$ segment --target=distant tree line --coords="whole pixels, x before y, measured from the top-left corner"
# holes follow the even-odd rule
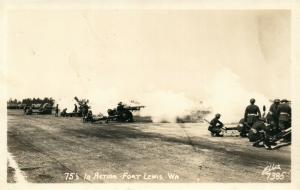
[[[50,104],[52,106],[54,105],[55,101],[52,97],[48,98],[49,97],[46,97],[42,99],[40,98],[27,98],[20,100],[10,98],[7,102],[7,108],[10,109],[21,109],[25,106],[30,106],[34,104],[40,104],[42,105],[46,103]]]

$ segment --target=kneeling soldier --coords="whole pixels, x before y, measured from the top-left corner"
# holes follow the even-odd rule
[[[212,136],[222,137],[224,135],[219,134],[221,133],[221,128],[225,125],[220,121],[219,120],[221,116],[220,114],[216,114],[214,119],[211,120],[210,125],[208,129],[211,133]]]

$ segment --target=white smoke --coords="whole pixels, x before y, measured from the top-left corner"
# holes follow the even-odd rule
[[[9,78],[8,92],[13,97],[19,98],[52,96],[60,105],[60,109],[65,108],[70,112],[74,109],[75,97],[89,99],[90,105],[94,114],[102,113],[106,115],[107,109],[116,107],[119,101],[128,103],[132,100],[136,100],[147,107],[141,110],[140,115],[151,115],[155,121],[165,120],[174,121],[176,117],[188,114],[191,110],[208,109],[212,110],[212,114],[221,113],[223,121],[228,122],[238,121],[243,115],[244,110],[250,98],[255,98],[259,106],[269,103],[268,98],[290,98],[288,97],[269,97],[274,95],[283,96],[289,96],[290,67],[290,11],[195,11],[166,11],[156,10],[139,12],[129,10],[127,11],[97,11],[89,13],[80,11],[70,13],[45,11],[41,12],[29,11],[20,11],[9,13],[8,31],[11,36],[8,41],[7,57],[9,68]],[[256,69],[252,73],[247,71],[250,66]],[[45,18],[48,22],[42,22],[40,18]],[[220,69],[220,63],[227,67]],[[198,105],[200,101],[204,101],[202,105]],[[27,73],[26,77],[20,77]],[[132,18],[137,19],[134,23]],[[261,78],[267,79],[262,82]],[[273,85],[275,83],[281,87]]]
[[[241,117],[242,119],[246,106],[248,105],[251,98],[256,98],[256,103],[260,108],[262,113],[262,106],[266,105],[268,109],[270,103],[268,98],[264,94],[247,89],[247,86],[242,85],[238,75],[228,68],[221,68],[210,78],[205,81],[206,86],[201,86],[205,95],[199,94],[199,98],[197,99],[189,97],[186,92],[181,92],[157,90],[133,95],[129,93],[127,94],[115,88],[97,90],[93,85],[88,87],[91,89],[86,93],[77,95],[79,99],[89,99],[89,104],[94,114],[102,113],[102,114],[107,115],[107,109],[115,108],[120,101],[128,105],[132,104],[132,99],[140,103],[137,105],[142,105],[147,106],[138,113],[143,116],[151,116],[154,122],[159,122],[164,121],[175,122],[176,118],[188,115],[193,111],[198,110],[208,110],[212,112],[207,117],[207,119],[211,119],[216,113],[221,113],[223,122],[238,122]],[[74,108],[75,101],[74,96],[69,96],[67,97],[56,99],[61,109],[67,107],[70,113]]]
[[[191,110],[195,107],[195,102],[191,99],[187,98],[187,96],[183,93],[176,93],[169,91],[158,91],[156,92],[146,93],[143,95],[142,100],[147,106],[144,111],[142,115],[151,115],[153,121],[156,122],[164,121],[175,122],[176,117],[179,116],[189,114]]]
[[[212,114],[220,113],[222,116],[222,120],[226,122],[235,122],[239,121],[239,119],[243,117],[244,112],[247,105],[249,105],[249,101],[252,97],[256,99],[256,103],[260,108],[262,113],[262,106],[265,105],[268,107],[270,103],[267,97],[260,93],[259,92],[251,91],[241,84],[239,76],[227,68],[223,68],[216,72],[214,76],[206,88],[207,93],[208,91],[209,96],[207,100],[208,105],[212,107]],[[211,114],[210,117],[214,117]]]
[[[198,102],[187,97],[186,93],[177,93],[169,91],[160,91],[148,92],[140,94],[134,97],[127,96],[118,91],[119,90],[112,89],[99,92],[93,92],[82,97],[78,96],[79,99],[88,99],[92,110],[95,115],[101,113],[107,116],[107,109],[111,109],[116,107],[118,102],[122,102],[127,105],[137,105],[146,106],[138,113],[142,116],[150,116],[154,122],[168,121],[169,122],[175,122],[177,116],[188,115],[192,110],[199,109],[199,104]],[[72,96],[68,96],[70,97],[64,99],[60,98],[57,101],[61,109],[68,108],[68,112],[71,112],[74,108],[75,101]]]

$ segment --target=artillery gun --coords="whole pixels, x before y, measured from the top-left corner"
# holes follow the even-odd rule
[[[44,115],[48,114],[52,114],[53,107],[49,103],[45,103],[45,104],[37,106],[36,105],[26,106],[24,108],[24,114],[26,115],[39,114]]]
[[[257,136],[258,137],[254,143],[253,142],[253,146],[258,147],[263,146],[267,149],[271,150],[274,149],[291,144],[291,141],[289,140],[286,142],[280,142],[278,141],[283,140],[287,137],[289,137],[290,139],[291,133],[291,127],[289,128],[284,130],[280,132],[276,132],[278,133],[276,134],[271,135],[268,131],[259,131],[259,132]]]
[[[87,117],[83,117],[83,122],[91,122],[104,121],[107,123],[111,121],[124,122],[134,122],[133,115],[132,111],[139,111],[140,109],[146,107],[144,106],[128,106],[124,105],[121,109],[116,108],[107,110],[108,116],[99,115],[94,117],[90,111],[86,116]]]
[[[291,127],[288,128],[282,131],[278,127],[274,121],[273,122],[274,118],[267,114],[266,118],[264,117],[255,123],[253,125],[248,134],[249,141],[254,143],[252,145],[256,147],[264,146],[267,149],[273,149],[277,148],[291,144]],[[279,142],[280,140],[284,140],[286,142]]]
[[[84,99],[80,100],[75,96],[74,98],[77,103],[78,103],[79,107],[78,111],[77,112],[73,112],[73,116],[77,116],[79,117],[87,115],[88,111],[90,108],[90,106],[88,106],[89,100]]]
[[[117,109],[119,108],[109,109],[107,110],[108,116],[106,121],[108,122],[109,121],[128,122],[133,122],[133,116],[132,112],[135,111],[139,111],[140,109],[146,107],[144,106],[125,106],[120,110]]]
[[[63,117],[78,117],[82,116],[80,115],[76,112],[69,112],[68,114],[67,109],[68,108],[65,108],[61,111],[60,116]]]

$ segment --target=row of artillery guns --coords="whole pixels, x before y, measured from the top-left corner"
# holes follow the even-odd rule
[[[109,115],[105,116],[101,114],[97,116],[92,115],[92,113],[90,110],[86,117],[83,118],[83,122],[91,122],[91,123],[99,121],[104,121],[107,123],[111,121],[122,122],[134,122],[133,113],[134,111],[138,111],[142,108],[145,108],[145,106],[130,106],[124,105],[119,103],[117,108],[109,109],[108,108],[107,113]]]
[[[43,104],[33,104],[29,106],[29,105],[24,106],[23,111],[24,109],[24,114],[26,115],[39,114],[44,115],[48,114],[52,114],[52,112],[53,108],[51,104],[47,103]]]

